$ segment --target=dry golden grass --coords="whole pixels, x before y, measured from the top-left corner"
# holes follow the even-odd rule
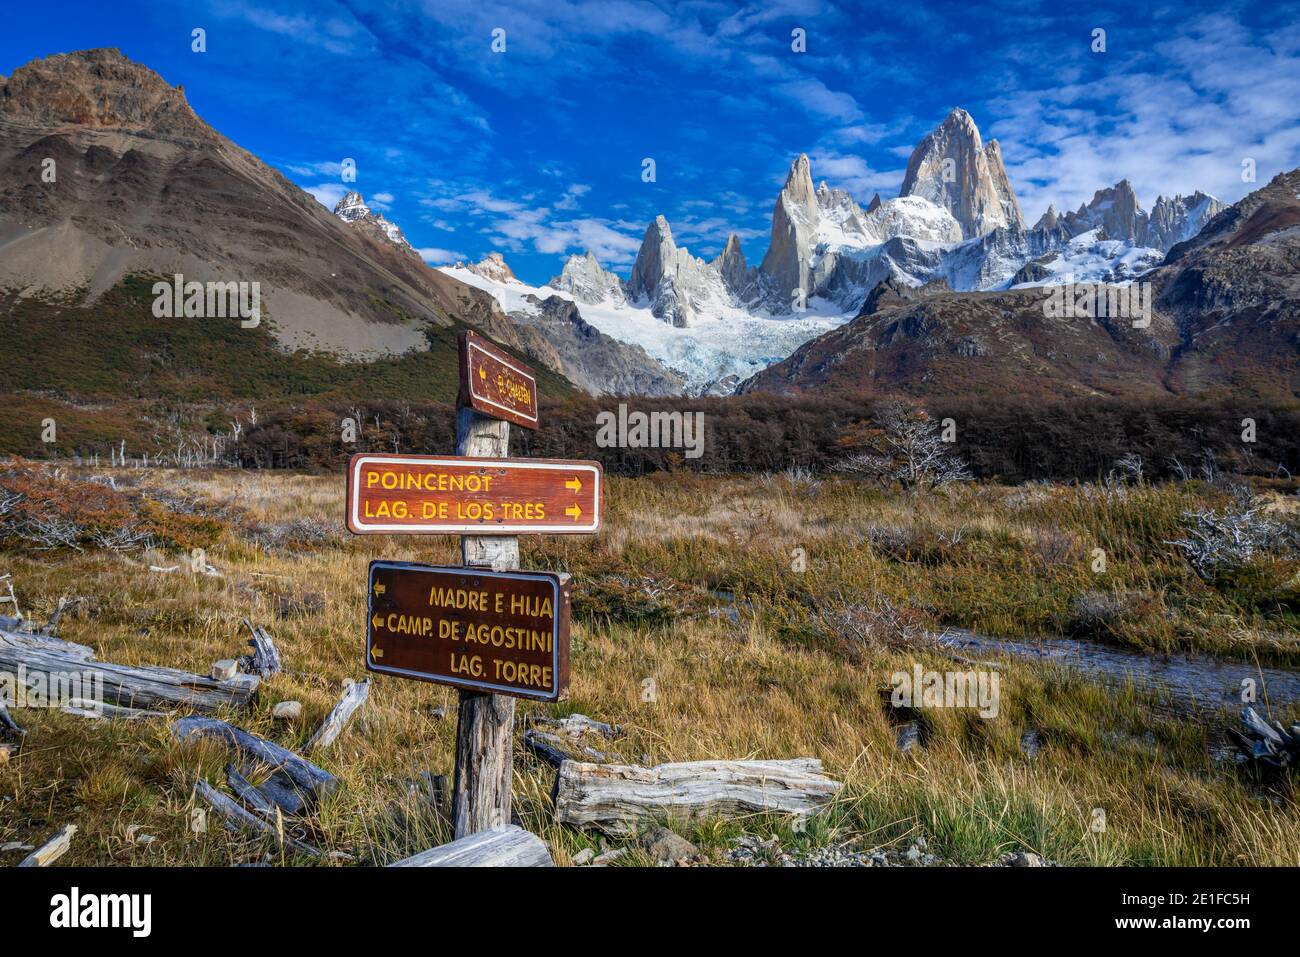
[[[1003,662],[1000,715],[989,721],[963,710],[927,710],[922,716],[924,747],[899,754],[886,697],[894,670],[955,667],[933,648],[847,647],[826,633],[822,613],[833,602],[877,592],[929,621],[1013,634],[1054,632],[1068,620],[1072,599],[1089,590],[1140,590],[1157,596],[1161,613],[1155,631],[1111,636],[1130,643],[1248,653],[1283,663],[1299,661],[1294,619],[1240,606],[1207,588],[1163,542],[1192,492],[1171,487],[1135,489],[1119,500],[1076,489],[972,487],[951,496],[910,499],[831,482],[661,476],[609,482],[607,529],[599,538],[525,539],[523,567],[571,571],[576,579],[572,697],[556,707],[520,702],[519,712],[584,713],[627,729],[613,748],[635,763],[716,758],[816,756],[847,785],[832,812],[798,835],[781,819],[717,822],[686,832],[716,861],[739,830],[781,834],[793,846],[852,841],[876,847],[922,832],[945,861],[978,864],[1020,847],[1069,864],[1300,864],[1300,815],[1292,791],[1264,791],[1210,762],[1203,719],[1177,719],[1142,692],[1110,690],[1037,664]],[[266,625],[282,649],[287,672],[265,683],[255,707],[229,719],[290,748],[299,748],[335,701],[344,678],[361,678],[366,568],[372,558],[454,563],[454,538],[350,537],[342,530],[343,478],[223,472],[149,475],[139,481],[165,493],[198,496],[230,526],[207,552],[222,578],[191,575],[180,554],[0,554],[33,617],[48,615],[62,594],[88,598],[64,622],[63,637],[93,645],[101,659],[207,671],[214,660],[243,653],[242,618]],[[91,722],[57,712],[25,710],[15,714],[29,730],[22,751],[0,771],[0,842],[39,843],[67,822],[81,827],[63,864],[223,864],[282,857],[264,842],[223,832],[188,833],[194,776],[222,784],[226,757],[218,746],[171,743],[164,723]],[[384,863],[448,839],[447,822],[409,794],[407,783],[423,771],[451,775],[456,695],[451,689],[377,675],[368,706],[319,762],[344,782],[305,835],[312,844],[347,855],[329,863]],[[517,749],[515,804],[526,825],[547,838],[560,864],[595,837],[554,825],[549,808],[554,772]],[[290,698],[304,703],[303,719],[291,728],[271,721],[272,706]],[[1020,735],[1031,726],[1044,738],[1040,757],[1031,764],[1020,751]],[[1108,550],[1108,572],[1098,577],[1088,566],[1094,546]],[[1090,830],[1096,807],[1106,811],[1105,832]],[[656,701],[642,700],[645,679],[654,679]],[[735,622],[720,592],[736,594]],[[180,562],[179,573],[148,571]]]

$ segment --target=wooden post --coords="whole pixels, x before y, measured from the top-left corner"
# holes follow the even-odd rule
[[[515,699],[507,696],[460,691],[452,806],[454,838],[459,839],[484,830],[508,826],[511,822],[512,745]],[[462,406],[457,412],[457,455],[502,458],[508,455],[509,423],[488,417]],[[498,571],[519,569],[518,537],[509,536],[465,536],[461,538],[462,565],[488,566]]]

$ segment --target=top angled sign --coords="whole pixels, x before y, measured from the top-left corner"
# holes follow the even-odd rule
[[[538,428],[538,401],[536,379],[533,371],[488,341],[470,331],[460,333],[460,402],[482,414],[532,429]]]

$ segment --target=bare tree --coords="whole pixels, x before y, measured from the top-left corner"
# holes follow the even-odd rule
[[[1201,578],[1210,582],[1221,569],[1238,567],[1250,561],[1255,555],[1276,545],[1284,544],[1285,538],[1282,527],[1264,514],[1267,503],[1243,485],[1232,488],[1232,503],[1220,510],[1200,508],[1182,513],[1186,537],[1167,542],[1180,550],[1185,558]]]
[[[889,402],[877,412],[878,425],[862,434],[852,436],[850,442],[859,448],[838,464],[838,470],[867,476],[887,485],[897,481],[907,491],[936,488],[953,482],[970,480],[972,476],[967,465],[942,439],[940,430],[924,410],[912,408],[901,402]]]

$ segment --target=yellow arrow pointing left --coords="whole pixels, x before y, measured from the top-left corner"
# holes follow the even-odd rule
[[[381,628],[383,621],[383,617],[377,614],[372,617],[372,626],[376,629]]]
[[[374,585],[374,594],[377,596],[384,594],[386,590],[386,586],[380,582],[376,581]]]
[[[382,659],[384,653],[382,648],[372,647],[370,652],[372,659]]]

